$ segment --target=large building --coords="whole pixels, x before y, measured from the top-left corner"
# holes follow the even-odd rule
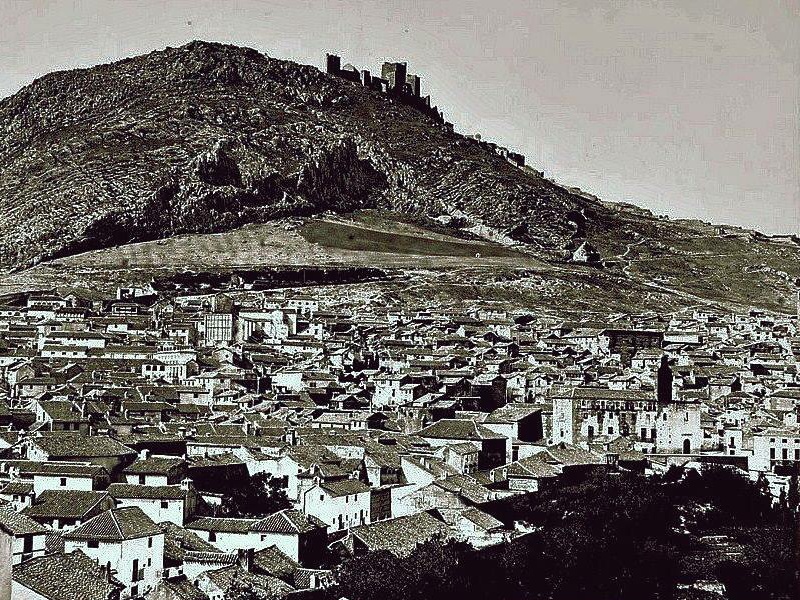
[[[657,391],[643,390],[620,390],[595,387],[575,387],[553,393],[553,421],[552,434],[554,443],[566,443],[587,446],[591,443],[605,442],[621,436],[631,439],[635,448],[643,452],[667,452],[687,454],[700,451],[703,437],[700,403],[693,399],[680,399],[675,397],[672,385],[672,372],[663,360],[658,372]]]

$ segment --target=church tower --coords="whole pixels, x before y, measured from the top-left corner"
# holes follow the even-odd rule
[[[661,359],[661,364],[657,372],[657,399],[659,404],[667,404],[672,402],[673,398],[673,376],[672,371],[668,363],[668,357],[664,354]]]

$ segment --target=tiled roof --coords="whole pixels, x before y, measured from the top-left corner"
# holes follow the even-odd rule
[[[294,574],[300,566],[299,564],[273,545],[254,553],[254,565],[255,569],[264,573],[287,581],[291,581]]]
[[[33,534],[45,534],[48,530],[26,515],[18,513],[8,504],[0,504],[0,530],[15,536],[21,536]]]
[[[107,476],[108,472],[102,466],[87,464],[81,464],[69,461],[53,461],[41,462],[33,461],[24,465],[20,465],[20,474],[43,475],[52,475],[56,476],[61,475],[94,477]]]
[[[158,524],[159,529],[165,534],[164,551],[165,561],[172,561],[176,563],[182,562],[186,553],[190,551],[197,552],[218,552],[218,548],[201,538],[194,532],[170,522],[163,522]]]
[[[92,518],[82,525],[64,535],[64,539],[86,539],[112,541],[120,541],[162,534],[161,531],[151,519],[138,507],[125,507],[108,510]]]
[[[247,572],[238,565],[233,565],[221,569],[205,572],[204,576],[221,590],[227,592],[233,589],[238,585],[246,588],[260,598],[282,598],[295,589],[291,586],[278,578],[267,575],[260,575]]]
[[[475,504],[480,504],[488,502],[492,499],[492,494],[486,487],[482,485],[473,477],[460,474],[449,476],[443,479],[435,481],[431,484],[458,495],[466,499]]]
[[[566,466],[575,465],[605,464],[605,459],[600,455],[594,452],[575,446],[563,443],[551,446],[545,450],[556,462]]]
[[[106,491],[113,497],[119,499],[132,499],[175,500],[185,498],[187,492],[178,485],[154,486],[119,483],[114,483],[109,486]]]
[[[169,580],[163,579],[158,582],[149,596],[153,598],[168,598],[171,600],[207,600],[208,596],[199,590],[187,579],[183,575],[181,577]]]
[[[39,403],[45,413],[52,419],[59,422],[77,422],[88,421],[85,417],[81,416],[80,412],[74,408],[73,403],[69,401],[57,400],[50,400],[48,401],[40,401]]]
[[[514,423],[536,412],[540,412],[539,408],[531,404],[510,404],[497,409],[490,414],[483,423],[501,424]]]
[[[157,457],[153,456],[145,459],[139,459],[123,470],[124,473],[131,474],[168,475],[186,466],[186,462],[183,458],[177,457]]]
[[[64,553],[65,548],[63,539],[60,531],[48,530],[45,539],[45,553],[48,554],[58,553],[60,554]]]
[[[31,518],[51,519],[55,518],[62,519],[82,519],[104,500],[110,498],[106,492],[98,491],[63,490],[45,490],[37,498],[32,505],[22,511]]]
[[[236,553],[228,552],[223,552],[216,550],[214,551],[186,551],[183,558],[183,562],[190,562],[199,563],[205,565],[231,565],[237,563],[238,558]]]
[[[186,526],[188,529],[208,531],[212,531],[220,533],[246,533],[250,531],[253,525],[259,519],[232,518],[212,517],[201,517],[190,523]]]
[[[285,533],[289,534],[310,532],[320,528],[327,528],[326,524],[321,521],[317,518],[311,515],[307,515],[300,511],[292,509],[284,509],[265,518],[260,520],[252,526],[251,531],[275,533]]]
[[[26,495],[33,492],[33,484],[29,482],[16,480],[8,482],[5,486],[0,489],[0,494],[7,495]]]
[[[31,590],[48,600],[106,600],[114,592],[124,588],[117,580],[108,581],[99,564],[81,552],[77,551],[69,554],[54,554],[28,560],[13,567],[13,580]]]
[[[494,517],[474,507],[470,507],[461,512],[460,516],[468,520],[480,528],[486,531],[489,531],[503,528],[503,523]]]
[[[478,450],[474,444],[469,442],[458,442],[460,443],[448,444],[446,448],[455,453],[461,455],[466,455],[478,453]]]
[[[40,437],[33,440],[34,444],[45,452],[51,457],[111,457],[135,454],[135,451],[115,440],[105,436],[88,436],[76,434],[54,434]]]
[[[536,478],[551,477],[557,477],[560,473],[558,469],[545,461],[543,452],[534,456],[526,457],[508,465],[507,472],[508,477]]]
[[[476,440],[491,439],[505,439],[505,436],[500,435],[477,423],[468,419],[441,419],[422,430],[417,434],[422,437],[442,439]]]
[[[654,393],[644,390],[618,390],[596,387],[573,387],[560,389],[554,392],[553,397],[563,397],[592,400],[592,399],[607,400],[636,401],[655,401]]]
[[[319,485],[321,487],[335,497],[358,494],[365,493],[370,491],[370,486],[358,480],[348,479],[344,480],[324,482]]]
[[[448,533],[448,525],[426,512],[419,513],[378,522],[358,527],[351,530],[352,534],[364,543],[369,550],[386,550],[400,557],[407,556],[420,544],[436,536],[446,537]]]

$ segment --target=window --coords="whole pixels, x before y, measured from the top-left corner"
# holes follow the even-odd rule
[[[90,548],[95,548],[93,549],[99,548],[99,541],[97,540],[88,540],[87,543],[87,547]]]
[[[153,546],[153,539],[154,538],[150,537],[148,539],[148,548],[152,548]]]
[[[144,485],[146,482],[146,475],[142,475],[139,475],[138,480],[139,478],[139,483],[140,485]]]
[[[214,531],[210,531],[208,534],[208,540],[211,542],[215,542],[216,540],[216,534]]]
[[[773,447],[774,448],[770,448],[770,459],[775,459],[776,455],[775,448]]]
[[[167,509],[169,506],[169,502],[166,500],[161,500],[160,505],[162,509]]]
[[[65,487],[67,484],[67,478],[62,478],[64,477],[60,478],[60,485],[61,487]]]

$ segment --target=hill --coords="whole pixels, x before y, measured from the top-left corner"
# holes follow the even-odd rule
[[[488,226],[552,253],[568,242],[575,228],[565,217],[592,204],[518,168],[482,148],[476,141],[457,135],[422,113],[381,94],[305,66],[266,57],[253,50],[203,42],[194,43],[88,69],[49,74],[0,103],[0,240],[0,264],[19,266],[87,249],[187,232],[221,231],[246,223],[320,211],[375,207],[430,214],[464,213],[478,225]]]
[[[794,279],[800,276],[800,246],[736,228],[719,228],[695,221],[668,221],[631,206],[613,205],[547,180],[533,170],[520,168],[420,111],[376,91],[306,66],[271,58],[250,49],[207,42],[195,42],[110,64],[46,75],[0,103],[0,268],[18,270],[45,264],[5,281],[12,287],[69,278],[46,265],[81,271],[83,260],[101,281],[134,273],[138,260],[148,261],[141,253],[125,258],[125,248],[113,251],[98,273],[91,251],[175,236],[204,245],[191,235],[230,231],[244,225],[332,212],[349,215],[362,209],[376,209],[366,227],[362,216],[347,224],[323,219],[288,243],[276,227],[258,230],[259,248],[286,242],[285,256],[293,265],[316,256],[318,260],[377,261],[407,269],[422,265],[447,272],[457,287],[465,283],[507,296],[491,278],[527,282],[539,294],[544,284],[550,302],[565,294],[579,306],[613,297],[612,308],[716,303],[792,310]],[[158,269],[185,267],[186,251],[165,256]],[[470,256],[478,237],[489,245],[453,271],[453,259]],[[229,251],[219,260],[201,253],[201,263],[231,265]],[[447,277],[429,284],[439,292],[446,288]],[[378,228],[373,220],[379,213],[392,215]],[[469,268],[488,268],[489,278],[469,272]],[[577,263],[587,258],[603,270]]]

